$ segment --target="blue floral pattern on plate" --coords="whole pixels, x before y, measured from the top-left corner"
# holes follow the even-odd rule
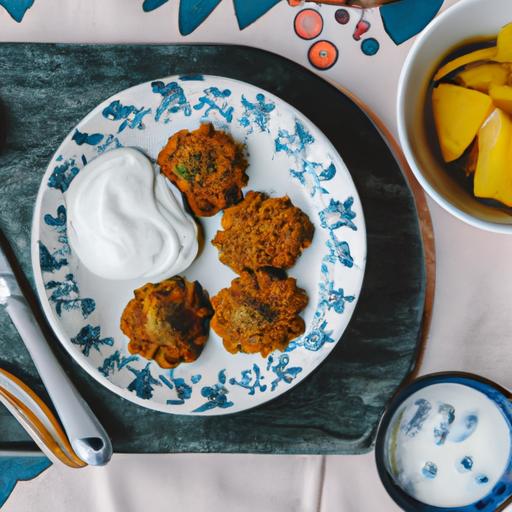
[[[161,95],[162,97],[160,104],[156,110],[155,115],[155,120],[159,122],[164,114],[165,114],[164,122],[168,123],[171,119],[171,114],[175,114],[182,111],[186,117],[191,115],[191,107],[182,88],[177,81],[172,81],[166,84],[162,81],[156,81],[151,84],[153,92]]]
[[[360,293],[366,257],[366,240],[363,213],[356,189],[342,160],[321,132],[297,111],[268,92],[238,81],[202,75],[164,77],[121,92],[101,104],[73,129],[57,151],[43,179],[37,202],[32,250],[36,285],[48,319],[66,348],[92,376],[118,394],[139,404],[165,412],[206,415],[223,414],[244,410],[276,397],[302,380],[328,355],[345,330]],[[202,355],[195,363],[181,365],[173,370],[162,369],[154,362],[128,352],[126,339],[119,329],[119,318],[134,289],[144,284],[144,280],[122,283],[104,280],[89,273],[73,254],[67,237],[66,193],[76,175],[99,154],[124,146],[136,146],[154,160],[170,135],[183,128],[193,128],[206,121],[212,122],[217,128],[229,130],[236,140],[246,143],[249,157],[249,187],[277,196],[286,194],[308,214],[315,227],[314,242],[289,272],[308,293],[310,304],[304,312],[307,332],[291,342],[285,353],[275,352],[264,359],[258,354],[229,354],[213,331]],[[197,262],[183,274],[189,279],[198,279],[206,289],[216,290],[229,285],[232,275],[210,251],[203,251]],[[210,240],[219,227],[220,216],[201,220],[206,240]]]
[[[174,375],[175,370],[171,369],[167,378],[165,375],[160,375],[160,380],[171,390],[175,389],[176,393],[176,399],[167,399],[167,404],[174,405],[180,405],[184,404],[186,400],[190,399],[192,395],[192,385],[198,383],[202,377],[201,375],[191,375],[191,381],[188,385],[184,378],[176,377]]]
[[[226,387],[226,372],[223,368],[218,375],[218,382],[211,386],[206,386],[201,389],[201,395],[208,400],[193,412],[202,412],[216,408],[226,409],[235,405],[228,398],[229,391]]]

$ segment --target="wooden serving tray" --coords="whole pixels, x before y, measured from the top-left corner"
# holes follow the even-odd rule
[[[10,240],[28,277],[32,276],[29,249],[32,211],[40,181],[52,154],[69,131],[98,103],[122,89],[157,78],[175,74],[199,73],[221,75],[245,81],[272,92],[297,108],[321,128],[338,150],[350,170],[362,200],[368,232],[368,258],[364,287],[354,316],[343,338],[324,363],[306,380],[281,397],[258,408],[233,415],[213,417],[191,417],[167,415],[136,406],[105,389],[80,369],[55,339],[52,344],[62,363],[111,435],[116,452],[224,452],[342,454],[368,452],[374,440],[375,431],[385,404],[412,370],[421,351],[423,318],[429,282],[414,195],[387,143],[362,109],[337,89],[299,65],[270,53],[245,47],[216,45],[196,45],[192,46],[0,44],[1,96],[0,132],[7,134],[0,151],[0,226]],[[6,313],[0,311],[0,365],[46,396],[33,365]],[[0,407],[0,450],[35,448],[30,439],[6,410]]]

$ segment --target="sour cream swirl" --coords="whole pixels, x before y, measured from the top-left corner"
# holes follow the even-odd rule
[[[134,148],[120,148],[102,154],[86,165],[73,180],[65,196],[67,210],[68,236],[71,247],[83,264],[92,272],[106,279],[121,280],[156,277],[165,274],[172,276],[184,271],[195,259],[198,250],[197,227],[194,221],[183,209],[170,190],[165,178],[159,174],[147,157]]]

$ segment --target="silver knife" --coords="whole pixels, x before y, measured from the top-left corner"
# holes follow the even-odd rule
[[[23,293],[12,267],[2,245],[6,243],[3,236],[0,232],[0,305],[4,306],[30,354],[59,416],[70,443],[78,457],[90,465],[104,465],[109,461],[112,455],[112,445],[108,435],[100,423],[67,376],[55,357],[46,340]]]

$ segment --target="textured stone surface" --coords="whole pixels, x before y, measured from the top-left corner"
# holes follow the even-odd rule
[[[105,46],[6,44],[0,46],[0,100],[2,104],[0,131],[7,134],[0,153],[0,226],[10,241],[28,277],[32,278],[29,249],[32,210],[39,184],[51,155],[74,125],[100,101],[129,86],[171,74],[200,72],[238,78],[269,90],[298,108],[325,132],[347,163],[362,199],[368,231],[368,261],[363,292],[349,328],[334,351],[314,373],[288,393],[257,409],[229,416],[200,418],[168,415],[140,408],[103,388],[76,365],[55,339],[51,343],[67,371],[111,434],[116,452],[229,452],[312,453],[360,453],[370,449],[381,413],[386,403],[413,365],[420,333],[426,283],[419,228],[412,196],[388,147],[365,115],[336,89],[298,65],[277,56],[254,49],[225,46]],[[0,366],[11,371],[44,394],[29,357],[5,313],[0,311]],[[0,448],[32,447],[25,433],[4,408],[0,408]]]

